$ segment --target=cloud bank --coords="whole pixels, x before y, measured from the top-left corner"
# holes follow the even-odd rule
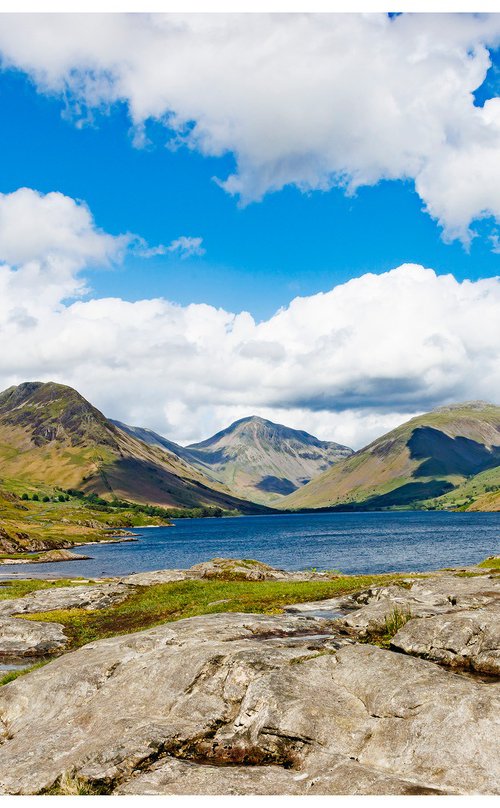
[[[475,107],[473,93],[484,81],[491,62],[489,50],[500,43],[500,15],[445,14],[404,14],[391,19],[385,14],[189,14],[1,15],[0,52],[4,68],[15,67],[29,74],[41,92],[60,95],[80,123],[118,103],[127,105],[137,146],[147,142],[147,121],[164,123],[169,147],[185,146],[207,155],[234,154],[236,172],[218,180],[225,190],[247,202],[292,184],[305,191],[339,186],[352,194],[359,186],[376,184],[381,179],[412,180],[429,214],[443,227],[445,239],[471,240],[473,221],[486,216],[500,221],[500,97],[487,100],[483,107]]]
[[[233,313],[202,304],[181,306],[160,298],[130,302],[117,298],[91,299],[80,272],[93,264],[120,260],[130,236],[111,236],[98,229],[87,207],[61,194],[42,195],[27,188],[0,197],[0,388],[26,380],[54,380],[74,386],[112,418],[152,428],[183,443],[203,438],[241,416],[256,414],[357,447],[418,412],[452,401],[482,398],[500,402],[500,278],[459,282],[451,275],[439,276],[431,269],[409,264],[377,276],[369,273],[320,294],[297,298],[266,321],[257,324],[248,312]]]

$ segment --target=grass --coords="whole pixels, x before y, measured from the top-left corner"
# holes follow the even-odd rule
[[[102,787],[97,784],[91,783],[71,772],[65,772],[51,787],[41,792],[43,795],[50,796],[54,795],[61,796],[68,796],[85,795],[89,796],[104,795],[108,795],[111,791],[110,787],[102,786]]]
[[[370,630],[365,637],[361,638],[361,641],[369,644],[373,644],[383,648],[389,648],[392,639],[397,633],[413,616],[410,610],[400,610],[397,606],[385,617],[384,626],[377,630]]]
[[[15,670],[10,671],[0,678],[0,686],[6,685],[11,682],[24,675],[42,667],[47,664],[51,660],[47,659],[38,662],[26,668]]]
[[[496,570],[500,570],[500,556],[496,556],[494,557],[488,558],[479,563],[477,566],[483,568]]]
[[[79,581],[76,579],[60,579],[52,581],[46,580],[24,580],[0,581],[0,600],[13,599],[22,597],[32,592],[43,589],[64,587],[68,586],[79,585],[86,583],[88,579],[83,579]]]
[[[398,579],[398,575],[388,576],[353,576],[324,581],[292,582],[272,581],[254,581],[190,580],[137,588],[125,601],[105,609],[90,611],[80,609],[62,610],[36,614],[22,618],[62,624],[70,641],[69,649],[77,648],[89,642],[103,638],[149,628],[162,623],[200,615],[224,612],[279,613],[285,605],[340,596],[374,585],[384,585]]]

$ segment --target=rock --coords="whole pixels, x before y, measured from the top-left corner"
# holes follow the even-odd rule
[[[35,793],[53,786],[65,772],[116,793],[290,793],[305,794],[426,793],[500,793],[500,762],[497,742],[500,729],[500,694],[498,685],[479,682],[441,669],[431,662],[366,645],[344,644],[335,632],[337,623],[303,615],[271,616],[230,613],[186,619],[129,635],[98,641],[63,656],[0,689],[0,730],[3,734],[0,761],[0,790],[4,793]]]
[[[417,579],[411,586],[409,593],[416,601],[437,606],[457,606],[461,608],[475,607],[488,604],[500,598],[500,577],[492,575],[481,575],[472,577],[444,576],[433,578],[425,578]]]
[[[180,580],[215,579],[259,581],[292,581],[323,580],[335,577],[329,573],[303,571],[293,572],[277,569],[258,561],[252,560],[242,560],[226,558],[214,558],[209,561],[200,563],[185,570],[173,569],[159,570],[133,574],[122,579],[122,582],[130,585],[145,586],[167,583]]]
[[[409,621],[392,639],[391,645],[396,649],[455,667],[469,668],[480,673],[500,675],[500,609],[494,606],[490,606],[473,610],[461,610],[455,613],[450,613],[429,618]]]
[[[56,549],[42,553],[37,558],[17,559],[5,559],[1,562],[5,565],[13,565],[37,563],[57,562],[88,559],[91,557],[80,554],[77,554],[68,550],[62,549]]]
[[[186,579],[186,570],[173,570],[159,570],[132,574],[122,579],[121,578],[123,584],[136,586],[150,586],[184,580]]]
[[[366,604],[348,614],[340,623],[344,628],[354,634],[361,637],[384,630],[388,621],[396,619],[423,618],[483,605],[500,604],[500,578],[491,576],[468,577],[444,576],[433,578],[417,579],[407,588],[395,585],[372,588],[344,599],[340,604],[345,608],[352,608],[360,604]]]
[[[126,795],[185,795],[314,795],[339,794],[343,793],[365,795],[446,793],[435,789],[426,789],[417,784],[366,768],[356,762],[339,758],[337,763],[333,759],[328,771],[299,772],[276,766],[229,766],[221,767],[187,762],[167,757],[115,790],[115,794]]]
[[[89,586],[57,587],[35,591],[21,598],[0,601],[0,616],[41,612],[49,612],[55,610],[76,608],[87,609],[101,609],[120,602],[130,595],[132,589],[119,582]]]
[[[10,657],[37,656],[44,656],[64,648],[67,643],[67,638],[61,625],[53,623],[37,622],[7,617],[0,617],[0,657],[4,661]]]

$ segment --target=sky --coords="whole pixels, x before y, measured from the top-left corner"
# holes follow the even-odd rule
[[[203,439],[239,417],[255,414],[358,448],[411,416],[452,401],[484,398],[500,403],[500,15],[349,14],[63,15],[2,15],[0,22],[0,387],[28,380],[53,380],[73,385],[109,416],[154,429],[182,443]]]

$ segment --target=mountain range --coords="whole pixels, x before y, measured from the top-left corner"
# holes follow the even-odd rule
[[[412,419],[381,437],[316,478],[283,500],[282,506],[291,509],[316,508],[333,508],[374,510],[389,507],[414,507],[425,502],[430,507],[459,507],[469,502],[478,509],[497,510],[500,506],[500,408],[486,402],[476,401],[442,407]]]
[[[432,508],[500,510],[500,407],[486,402],[469,402],[442,407],[408,421],[358,451],[255,416],[241,419],[206,440],[184,447],[148,429],[110,420],[72,388],[56,383],[27,382],[0,392],[0,493],[8,493],[7,503],[22,492],[45,487],[58,491],[77,490],[85,496],[99,496],[110,502],[124,501],[167,508],[215,508],[243,513],[273,513],[278,509],[290,511],[320,509],[374,510],[384,508]]]
[[[8,389],[0,394],[0,475],[2,479],[56,486],[63,489],[75,489],[105,497],[123,499],[169,507],[214,506],[248,513],[263,512],[258,506],[233,496],[225,487],[209,479],[174,453],[146,443],[121,430],[71,387],[53,383],[28,382]]]
[[[322,441],[304,431],[296,430],[252,415],[237,421],[208,439],[185,447],[180,446],[149,430],[129,426],[119,422],[114,422],[120,429],[152,446],[156,446],[174,453],[214,481],[224,485],[236,496],[259,503],[275,506],[287,495],[293,492],[336,463],[352,455],[352,449],[333,442]]]

